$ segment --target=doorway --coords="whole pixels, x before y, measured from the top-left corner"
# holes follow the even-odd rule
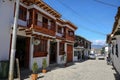
[[[67,45],[67,61],[68,63],[73,61],[73,46],[71,45]]]
[[[18,58],[19,60],[20,69],[21,68],[28,68],[29,66],[29,48],[30,44],[29,46],[30,42],[30,38],[25,37],[21,36],[19,36],[17,37],[16,46],[16,51],[15,58]]]
[[[55,42],[51,41],[50,44],[50,64],[53,64],[57,62],[57,42]]]

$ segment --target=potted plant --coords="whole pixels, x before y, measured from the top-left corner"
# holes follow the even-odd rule
[[[47,66],[47,62],[45,58],[44,57],[42,64],[42,69],[43,67],[42,72],[42,73],[46,73],[47,71],[46,70]]]
[[[37,70],[38,72],[38,66],[37,62],[34,61],[34,62],[32,66],[32,72],[33,72],[31,76],[32,80],[37,80],[38,75]]]

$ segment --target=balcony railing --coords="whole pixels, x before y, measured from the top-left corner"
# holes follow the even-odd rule
[[[55,25],[49,25],[46,23],[42,22],[38,20],[36,22],[35,20],[35,25],[39,27],[45,28],[51,30],[55,31]],[[32,22],[32,19],[29,19],[28,22],[28,26],[31,26]]]
[[[47,34],[53,36],[55,36],[55,26],[53,25],[54,26],[50,25],[49,25],[38,20],[36,21],[35,22],[33,26],[34,29],[42,33]],[[32,23],[32,19],[29,19],[28,22],[28,27],[32,27],[30,26],[34,23]]]
[[[73,36],[66,35],[66,39],[68,40],[75,41],[75,37]]]
[[[56,36],[60,38],[65,38],[65,34],[63,33],[58,33],[57,31]]]

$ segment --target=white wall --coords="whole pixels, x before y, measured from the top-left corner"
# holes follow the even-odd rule
[[[61,64],[65,63],[65,59],[64,61],[60,59],[64,56],[63,55],[59,55],[60,50],[59,52],[60,48],[59,50],[60,46],[59,48],[61,40],[57,40],[59,39],[55,40],[57,41],[57,64]],[[64,46],[65,48],[65,43]],[[65,49],[64,48],[64,50],[65,50]]]
[[[115,37],[117,38],[115,42],[116,43],[118,44],[118,57],[117,57],[115,52],[116,50],[116,48],[114,48],[114,49],[113,62],[115,67],[120,74],[120,36]]]
[[[18,19],[18,24],[23,26],[27,26],[27,22],[20,19]]]
[[[73,55],[73,61],[78,61],[78,56],[74,56],[75,55],[75,52],[78,52],[78,50],[74,49],[73,51],[74,51],[74,55]],[[77,54],[78,54],[78,53]]]
[[[66,61],[66,56],[63,61],[62,58],[64,55],[59,55],[58,57],[59,61],[58,64],[64,64]]]
[[[0,60],[8,60],[9,58],[9,54],[10,40],[10,35],[11,37],[10,31],[11,23],[12,25],[13,16],[14,10],[13,12],[14,6],[14,2],[13,1],[5,0],[4,1],[6,2],[4,2],[1,0],[0,1]]]
[[[42,66],[42,62],[44,58],[46,58],[47,62],[47,66],[49,66],[49,51],[47,56],[48,57],[33,57],[34,46],[32,42],[32,41],[33,40],[31,36],[30,45],[30,57],[29,68],[32,69],[32,66],[35,60],[37,63],[39,68],[43,67]],[[50,42],[48,39],[48,50],[49,50],[49,46]]]

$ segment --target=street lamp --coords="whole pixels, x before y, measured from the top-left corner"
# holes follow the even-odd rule
[[[19,12],[19,6],[20,0],[16,0],[16,5],[15,14],[13,27],[12,40],[11,51],[10,60],[9,73],[9,80],[13,80],[14,72],[14,63],[15,59],[16,45],[17,31],[17,24]],[[13,0],[9,0],[11,1]]]

